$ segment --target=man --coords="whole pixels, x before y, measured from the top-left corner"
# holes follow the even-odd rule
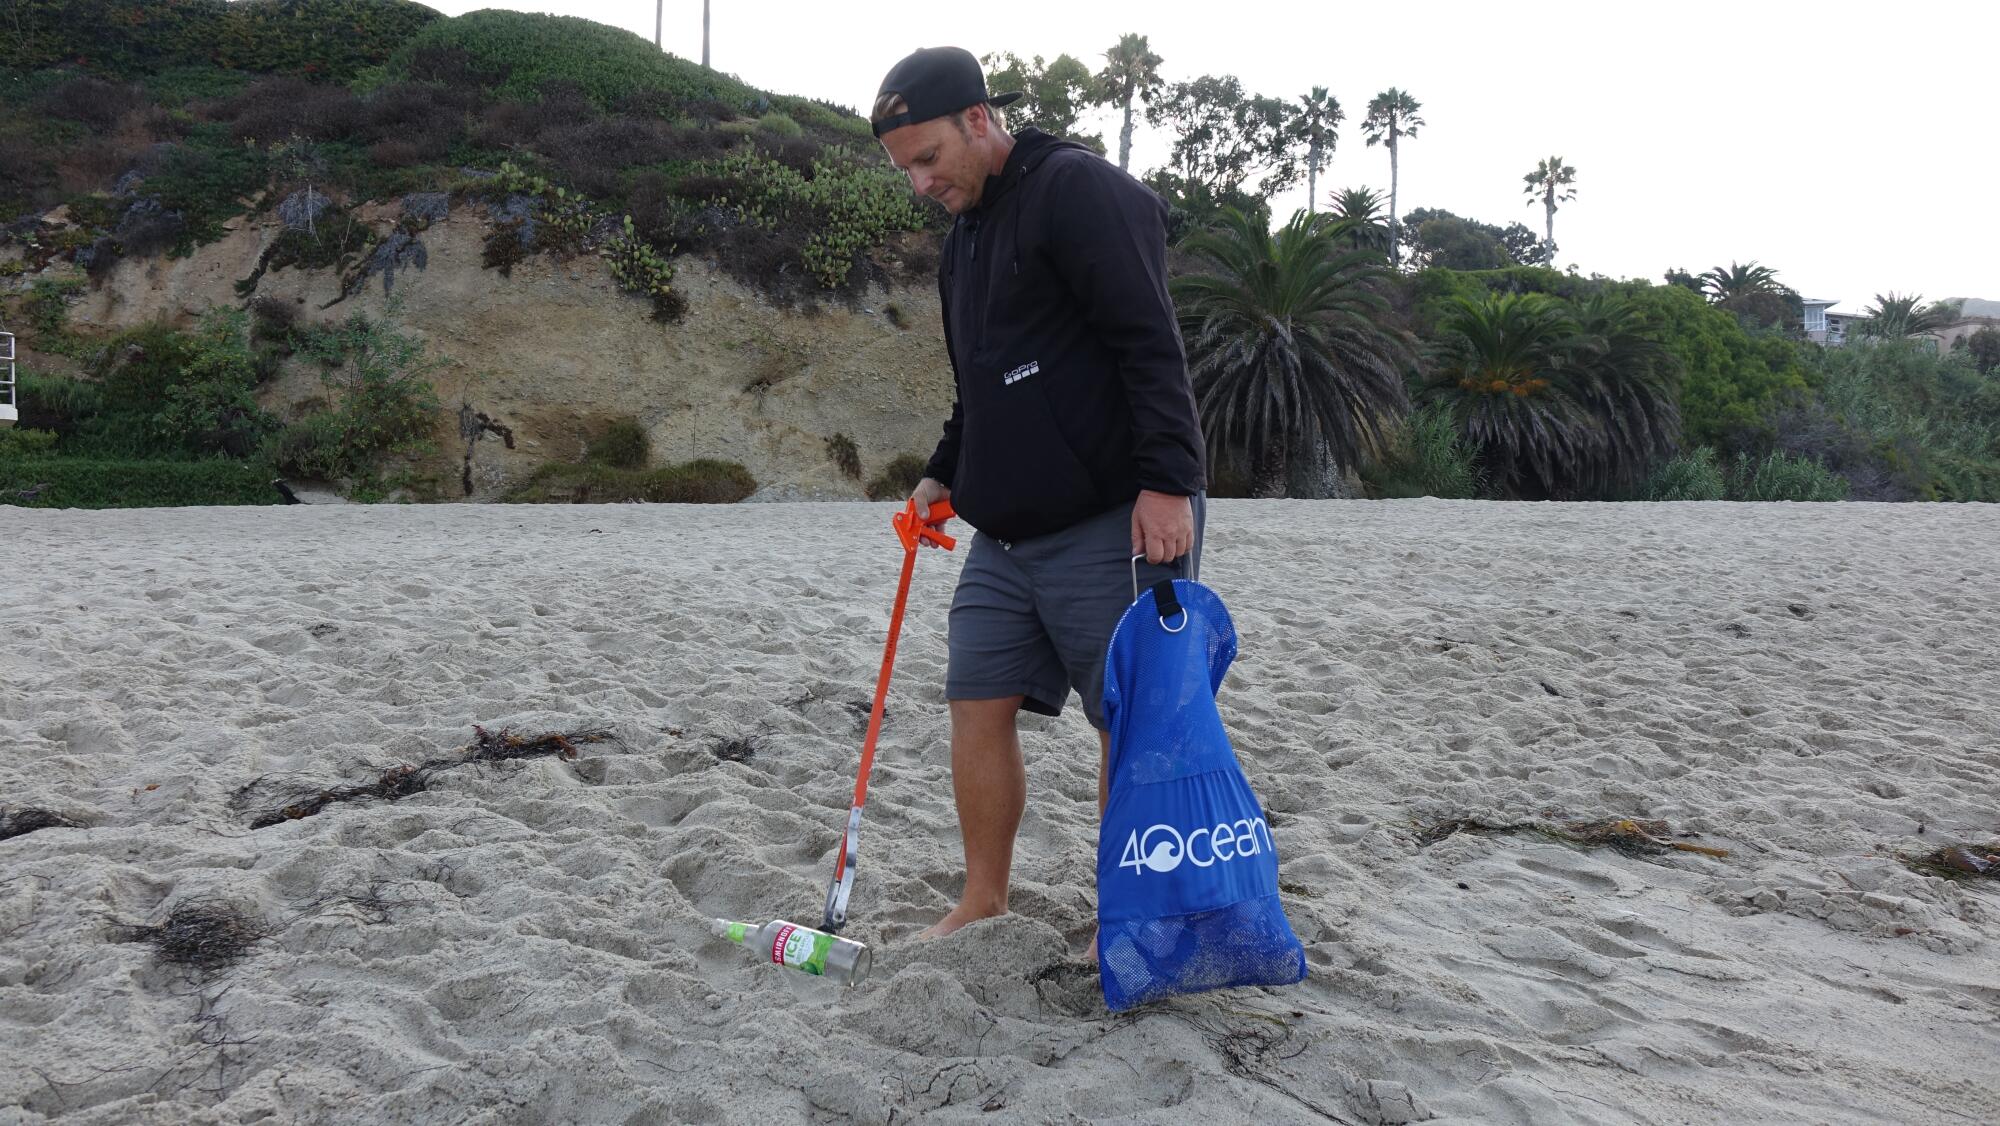
[[[1202,437],[1165,275],[1167,206],[1157,195],[1089,149],[1028,128],[1010,136],[998,111],[1019,94],[990,95],[974,56],[958,48],[928,48],[899,61],[884,80],[872,116],[874,133],[915,189],[956,215],[939,263],[944,329],[956,380],[956,402],[914,498],[922,510],[943,497],[976,529],[949,615],[947,693],[951,712],[953,785],[968,870],[959,903],[925,938],[1006,912],[1014,838],[1025,806],[1026,783],[1016,727],[1019,710],[1057,716],[1074,687],[1100,739],[1100,811],[1106,796],[1103,768],[1109,742],[1101,706],[1103,665],[1110,636],[1133,594],[1133,556],[1144,554],[1141,587],[1174,574],[1192,578],[1198,565],[1205,479]]]

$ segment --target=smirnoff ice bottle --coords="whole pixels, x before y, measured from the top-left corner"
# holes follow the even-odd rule
[[[779,920],[759,925],[714,918],[711,922],[711,932],[734,943],[745,946],[761,959],[852,987],[862,983],[869,972],[872,956],[867,945]]]

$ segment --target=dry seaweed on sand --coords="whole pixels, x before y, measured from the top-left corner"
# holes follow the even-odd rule
[[[1730,850],[1669,839],[1674,835],[1664,820],[1640,820],[1628,818],[1572,823],[1556,836],[1560,839],[1572,839],[1579,843],[1595,846],[1607,846],[1633,855],[1644,856],[1657,855],[1671,851],[1689,852],[1716,858],[1724,858],[1730,856]]]
[[[872,700],[855,698],[844,698],[822,693],[818,688],[808,688],[798,696],[786,702],[784,707],[797,712],[802,712],[812,705],[822,703],[833,705],[848,712],[864,728],[872,719],[873,705]],[[885,704],[884,713],[885,722],[889,717],[889,710]]]
[[[5,840],[49,828],[83,828],[81,823],[54,810],[41,807],[21,807],[9,812],[0,813],[0,840]]]
[[[441,767],[460,765],[466,762],[488,762],[535,757],[557,757],[573,761],[578,755],[577,746],[612,740],[614,736],[607,730],[593,730],[565,733],[548,733],[530,738],[504,729],[495,734],[475,724],[475,742],[466,749],[464,758],[455,762],[434,764]]]
[[[1650,857],[1676,851],[1721,858],[1729,856],[1729,850],[1672,839],[1675,835],[1665,821],[1619,818],[1563,824],[1528,822],[1505,824],[1492,823],[1473,818],[1448,818],[1418,825],[1416,835],[1418,847],[1429,846],[1460,832],[1503,833],[1528,832],[1567,844],[1589,847],[1610,847],[1629,855]]]
[[[1428,847],[1461,832],[1488,833],[1506,833],[1531,829],[1532,825],[1526,823],[1514,824],[1496,824],[1472,818],[1446,818],[1416,825],[1416,842],[1419,847]]]
[[[1981,879],[2000,880],[2000,840],[1980,845],[1947,845],[1918,856],[1899,852],[1895,855],[1904,865],[1920,873],[1952,880]]]
[[[717,760],[739,763],[748,763],[755,757],[756,749],[754,737],[739,736],[730,738],[717,740],[710,748],[711,753]]]
[[[162,963],[185,966],[206,974],[222,970],[244,957],[258,943],[274,936],[281,928],[227,900],[214,897],[196,897],[177,902],[160,925],[119,924],[124,942],[146,942],[154,947],[156,958]]]
[[[588,730],[527,736],[505,729],[493,732],[475,724],[475,741],[454,756],[437,757],[414,765],[401,764],[385,769],[370,782],[342,787],[317,787],[301,784],[289,784],[289,796],[251,817],[250,828],[259,829],[318,814],[329,805],[360,801],[396,801],[428,789],[436,773],[469,765],[541,757],[575,760],[579,746],[615,739],[609,730]],[[293,778],[297,775],[266,775],[240,786],[231,799],[231,806],[241,811],[275,786],[287,785],[274,779]]]
[[[360,785],[323,789],[305,794],[254,817],[249,824],[252,829],[259,829],[318,814],[328,805],[346,802],[375,800],[392,801],[425,791],[436,768],[432,765],[414,766],[403,764],[383,770],[374,781]],[[259,783],[253,781],[237,792],[241,796]]]

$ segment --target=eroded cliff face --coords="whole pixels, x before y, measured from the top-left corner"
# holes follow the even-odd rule
[[[681,323],[654,322],[647,302],[619,291],[601,258],[588,254],[562,260],[540,255],[515,265],[509,278],[482,266],[483,240],[490,230],[484,207],[460,207],[422,232],[428,266],[397,269],[390,294],[377,275],[342,303],[337,270],[279,269],[263,274],[255,294],[291,304],[301,320],[328,321],[355,313],[390,318],[443,362],[433,379],[444,408],[436,467],[456,497],[465,445],[458,439],[457,412],[463,403],[514,429],[515,450],[492,438],[474,444],[472,500],[494,499],[546,460],[577,458],[592,431],[613,415],[635,416],[649,431],[656,465],[712,456],[745,464],[769,496],[861,498],[864,484],[897,454],[929,455],[952,402],[951,380],[933,284],[873,290],[860,308],[829,307],[806,313],[780,309],[702,261],[679,259],[675,282],[689,301]],[[261,253],[284,229],[275,218],[248,217],[188,258],[123,261],[69,307],[69,324],[82,333],[107,333],[153,320],[187,323],[212,306],[241,304],[234,285],[254,272]],[[261,394],[279,414],[322,393],[316,369],[296,360]],[[827,441],[844,433],[859,449],[863,480],[845,477],[829,455]],[[379,232],[393,227],[401,206],[391,203],[356,209]]]

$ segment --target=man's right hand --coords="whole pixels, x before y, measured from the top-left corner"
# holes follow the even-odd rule
[[[929,505],[940,500],[949,500],[951,489],[933,478],[925,477],[917,484],[910,497],[916,502],[918,518],[927,522],[929,518]]]

